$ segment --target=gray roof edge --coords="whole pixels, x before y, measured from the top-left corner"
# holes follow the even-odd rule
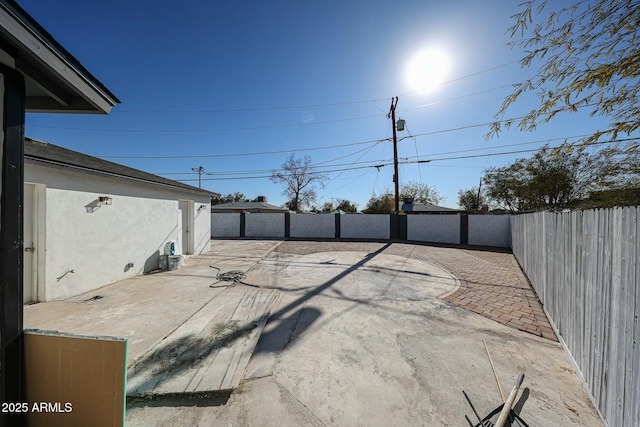
[[[115,173],[66,163],[42,158],[35,156],[25,155],[25,160],[34,163],[39,163],[44,165],[64,168],[73,169],[98,175],[115,177],[162,187],[169,188],[178,191],[197,194],[208,197],[213,196],[219,196],[219,194],[211,191],[194,188],[189,188],[151,180],[134,177],[123,174]]]
[[[94,76],[70,53],[59,43],[54,39],[52,35],[48,32],[17,3],[13,0],[0,0],[0,6],[13,16],[27,30],[44,44],[62,61],[76,72],[81,78],[107,101],[110,105],[114,106],[121,102],[109,89]]]
[[[218,193],[206,190],[165,178],[137,169],[100,159],[99,158],[68,149],[36,139],[25,136],[25,141],[31,141],[44,146],[50,146],[72,153],[80,158],[95,159],[106,165],[113,165],[124,171],[130,171],[139,173],[143,176],[135,176],[122,172],[105,170],[80,164],[73,163],[62,160],[54,160],[43,155],[29,154],[25,148],[25,160],[46,165],[74,169],[106,176],[113,176],[164,187],[209,197],[214,196],[220,197]]]

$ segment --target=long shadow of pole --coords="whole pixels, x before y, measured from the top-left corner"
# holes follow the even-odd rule
[[[338,281],[360,268],[370,260],[381,253],[389,247],[392,243],[386,243],[384,246],[374,252],[369,254],[364,258],[341,273],[335,276],[323,284],[311,290],[274,313],[269,317],[272,319],[276,319],[284,315],[300,305],[334,285]]]
[[[138,384],[133,394],[143,393],[149,393],[162,383],[179,374],[186,371],[213,352],[230,345],[235,341],[249,333],[259,319],[253,319],[232,330],[217,336],[213,342],[204,337],[190,335],[182,337],[175,341],[161,345],[144,355],[128,369],[129,380],[146,373],[148,377]],[[392,243],[387,243],[386,245],[374,252],[369,254],[360,261],[316,288],[310,290],[300,297],[271,315],[270,319],[276,319],[285,315],[315,296],[334,285],[338,281],[361,267],[389,247]],[[319,313],[313,312],[314,318],[319,317]]]

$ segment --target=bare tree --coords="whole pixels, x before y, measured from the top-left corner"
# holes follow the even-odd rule
[[[282,194],[289,198],[288,207],[290,210],[297,211],[301,210],[304,206],[313,202],[316,198],[316,191],[318,187],[322,187],[326,179],[325,175],[319,172],[313,170],[313,166],[311,166],[311,159],[307,154],[302,158],[296,158],[293,153],[283,164],[280,171],[274,171],[269,179],[276,184],[284,184],[284,189]]]

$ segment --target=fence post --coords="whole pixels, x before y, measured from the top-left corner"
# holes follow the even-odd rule
[[[285,237],[286,239],[290,238],[290,226],[291,214],[290,212],[286,212],[284,222],[285,220]]]
[[[468,219],[469,219],[467,214],[461,214],[460,217],[460,244],[463,245],[467,245],[468,243],[469,232],[468,223]]]
[[[391,240],[396,240],[398,239],[399,231],[398,233],[399,223],[398,219],[399,215],[397,214],[390,214],[389,217],[389,223],[390,231],[389,236]]]

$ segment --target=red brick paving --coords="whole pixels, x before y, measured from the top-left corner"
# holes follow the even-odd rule
[[[431,262],[442,267],[458,278],[460,285],[459,289],[444,298],[448,302],[471,311],[500,323],[557,342],[556,336],[533,289],[511,253],[499,250],[492,251],[486,250],[393,243],[383,253],[398,255]],[[383,247],[385,243],[372,242],[284,241],[275,251],[302,254],[341,250],[364,252],[373,252]]]
[[[447,301],[505,325],[555,341],[557,338],[532,287],[512,254],[505,251],[495,251],[414,245],[414,251],[446,269],[460,280],[460,289],[444,298]]]

